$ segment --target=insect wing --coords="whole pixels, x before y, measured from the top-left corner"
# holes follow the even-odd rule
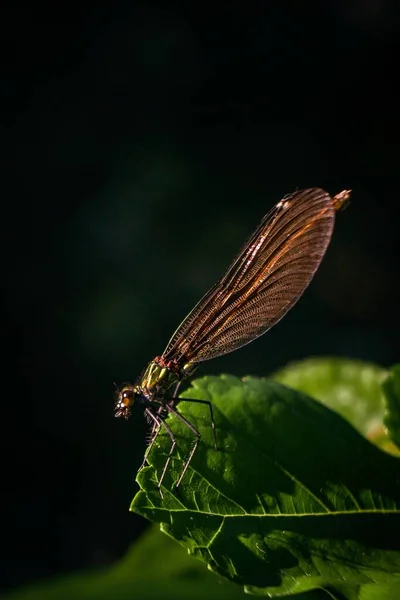
[[[285,197],[265,216],[257,229],[243,247],[231,265],[215,286],[204,296],[174,333],[163,355],[165,359],[197,363],[228,353],[250,342],[264,333],[280,320],[298,300],[310,282],[320,263],[330,242],[335,218],[335,206],[330,195],[322,189],[314,188],[296,192]]]

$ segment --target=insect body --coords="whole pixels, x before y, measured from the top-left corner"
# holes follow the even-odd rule
[[[161,428],[165,428],[171,439],[171,447],[158,483],[159,491],[176,445],[176,439],[166,420],[169,413],[175,414],[194,434],[195,442],[176,485],[180,485],[200,441],[200,433],[176,408],[177,403],[185,401],[207,404],[210,411],[215,447],[217,447],[212,407],[209,401],[177,398],[178,389],[182,381],[192,374],[201,362],[226,354],[252,341],[264,333],[280,320],[300,298],[319,266],[331,239],[336,213],[347,203],[351,191],[345,190],[333,197],[320,188],[311,188],[287,195],[272,208],[243,247],[223,276],[205,295],[176,330],[162,355],[150,362],[143,375],[135,385],[125,385],[118,393],[115,408],[115,416],[129,418],[134,402],[143,404],[145,414],[152,426],[151,439],[143,464]]]

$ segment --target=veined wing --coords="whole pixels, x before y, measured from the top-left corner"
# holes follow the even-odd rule
[[[263,334],[281,319],[299,299],[310,282],[324,255],[333,231],[335,213],[349,197],[349,192],[344,191],[333,198],[322,189],[313,188],[296,192],[284,197],[263,219],[257,229],[243,247],[226,272],[213,288],[204,296],[174,333],[163,355],[166,360],[176,360],[196,363],[228,353],[248,343]]]

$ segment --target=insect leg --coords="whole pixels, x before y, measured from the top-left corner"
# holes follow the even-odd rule
[[[176,386],[172,395],[173,396],[172,399],[173,401],[178,400],[177,395],[180,387],[182,383],[182,381],[178,381],[177,385]]]
[[[150,441],[146,449],[143,461],[138,471],[138,472],[142,470],[145,465],[147,461],[147,458],[155,441],[158,436],[159,432],[160,432],[161,424],[158,419],[154,418],[152,411],[146,408],[144,412],[150,422],[150,418],[153,422],[150,434]],[[160,407],[157,412],[159,413],[162,412],[162,407]]]
[[[152,418],[155,423],[157,430],[151,443],[152,445],[160,432],[162,424],[164,426],[171,440],[171,447],[164,465],[162,473],[157,486],[161,496],[163,496],[161,489],[161,486],[169,464],[174,450],[176,445],[176,441],[175,436],[162,415],[162,411],[166,408],[162,405],[156,413],[148,407],[145,411],[145,414]]]
[[[163,424],[170,437],[172,444],[169,452],[160,478],[157,486],[161,496],[162,496],[161,486],[168,467],[174,450],[176,445],[176,440],[174,435],[172,431],[165,421],[165,419],[161,416],[157,416],[160,421],[160,425]]]
[[[180,420],[193,432],[197,439],[196,439],[192,449],[191,450],[187,460],[184,465],[181,473],[177,483],[175,487],[178,488],[183,478],[194,455],[199,444],[201,437],[200,432],[196,429],[192,423],[191,423],[180,413],[171,405],[167,405],[168,411],[174,414]]]
[[[190,402],[195,403],[206,404],[208,407],[210,412],[211,422],[212,431],[213,435],[214,443],[215,450],[218,450],[217,444],[217,440],[215,424],[214,419],[213,410],[211,402],[207,400],[192,399],[182,398],[175,398],[176,402]]]

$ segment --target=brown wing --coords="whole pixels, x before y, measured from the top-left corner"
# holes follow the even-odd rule
[[[256,231],[246,243],[224,275],[218,282],[199,302],[175,332],[163,354],[166,360],[176,359],[194,363],[210,359],[235,350],[263,334],[281,319],[296,302],[309,284],[325,253],[333,230],[337,202],[323,189],[313,188],[296,192],[285,197],[265,216]]]

